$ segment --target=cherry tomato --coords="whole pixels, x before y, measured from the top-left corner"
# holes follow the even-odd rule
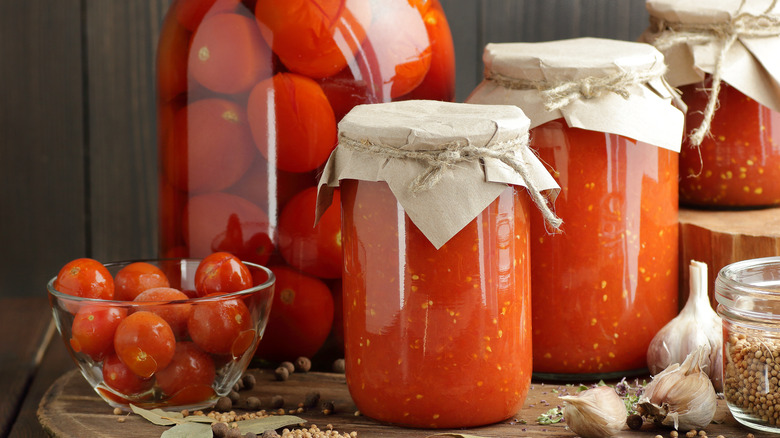
[[[300,273],[289,267],[277,266],[270,268],[276,276],[275,292],[266,331],[258,346],[256,355],[261,358],[276,361],[293,360],[300,356],[311,357],[321,348],[331,330],[334,312],[334,302],[330,290],[321,280]]]
[[[189,248],[189,256],[194,257],[204,257],[215,251],[242,248],[247,252],[261,253],[266,250],[270,255],[273,249],[270,243],[270,238],[264,241],[258,240],[250,241],[257,234],[271,235],[268,217],[259,207],[238,196],[225,193],[218,192],[194,196],[190,199],[184,210],[182,224],[184,239]],[[265,245],[261,247],[252,247],[255,245]]]
[[[265,0],[257,2],[255,12],[263,36],[287,68],[292,71],[311,77],[319,78],[333,75],[343,69],[351,59],[365,37],[365,29],[371,20],[371,12],[367,2],[350,0]]]
[[[226,252],[217,252],[209,255],[200,262],[196,270],[195,277],[195,287],[199,296],[205,296],[211,294],[221,294],[241,291],[252,287],[252,276],[248,268],[235,256]]]
[[[102,369],[103,381],[109,387],[124,395],[133,395],[142,393],[150,389],[154,380],[140,377],[133,372],[113,353],[103,361]]]
[[[220,93],[232,94],[248,91],[257,81],[272,76],[272,54],[262,37],[254,19],[231,13],[224,13],[205,18],[194,34],[189,55],[189,71],[198,82],[210,90]]]
[[[371,64],[376,63],[376,67],[381,71],[382,81],[381,85],[385,90],[383,95],[395,98],[410,92],[422,82],[430,67],[432,55],[431,43],[419,9],[410,4],[409,0],[385,0],[371,3],[375,7],[373,14],[376,18],[368,30],[367,37],[363,47],[369,53],[368,57]]]
[[[191,342],[181,342],[177,344],[175,353],[169,365],[164,369],[158,371],[155,377],[158,386],[168,397],[176,397],[176,404],[191,404],[200,402],[210,397],[213,393],[211,386],[215,378],[215,364],[211,357]]]
[[[113,299],[114,295],[114,283],[113,278],[107,269],[99,262],[93,259],[87,258],[80,258],[71,261],[61,268],[55,281],[54,286],[56,290],[65,294],[81,297],[109,300]]]
[[[157,314],[147,311],[138,311],[126,317],[118,326],[114,338],[114,347],[117,355],[120,359],[132,372],[141,377],[146,378],[150,377],[169,364],[174,354],[176,341],[173,331],[167,322]]]
[[[88,355],[95,361],[99,361],[113,352],[113,341],[115,332],[119,324],[127,316],[127,310],[121,307],[97,304],[98,305],[86,305],[77,311],[72,326],[70,344],[74,351]]]
[[[423,17],[431,45],[432,58],[430,67],[422,82],[409,93],[399,98],[399,100],[433,100],[454,101],[455,95],[455,64],[454,45],[450,29],[443,11],[439,5],[429,8]]]
[[[250,166],[254,151],[252,139],[244,110],[236,104],[227,100],[215,98],[210,98],[196,101],[181,109],[174,116],[174,130],[167,140],[171,142],[161,159],[169,181],[178,188],[185,191],[198,193],[221,190],[230,186],[240,179]]]
[[[231,215],[228,219],[227,228],[214,239],[212,246],[212,250],[218,252],[227,252],[236,255],[239,259],[263,265],[267,262],[273,253],[274,244],[268,234],[268,225],[261,223],[241,223],[237,215]]]
[[[157,50],[157,88],[159,96],[165,101],[170,100],[179,95],[187,92],[187,62],[190,38],[190,34],[185,28],[174,22],[170,22],[166,21],[161,28]]]
[[[277,168],[291,172],[304,172],[313,170],[325,162],[335,147],[337,130],[334,113],[321,87],[312,79],[292,73],[280,73],[259,83],[254,87],[249,97],[247,113],[251,130],[257,147],[266,159],[270,156],[275,156]]]
[[[217,301],[202,302],[193,305],[193,310],[188,321],[189,334],[193,342],[206,352],[221,355],[230,355],[234,358],[238,358],[250,348],[256,337],[250,312],[241,299],[224,299]],[[219,293],[206,296],[219,296]]]
[[[169,287],[169,283],[167,277],[161,269],[154,265],[144,262],[135,262],[121,268],[114,277],[115,289],[114,300],[132,301],[142,292],[148,289],[159,287]]]
[[[317,190],[315,186],[301,192],[292,199],[281,212],[279,219],[279,249],[287,263],[308,274],[323,278],[341,278],[343,262],[341,238],[341,215],[339,190],[334,191],[333,202],[324,213],[315,226],[315,212],[317,197]]]
[[[366,80],[362,77],[360,66],[357,66],[354,73],[348,68],[335,75],[318,81],[333,109],[335,117],[337,121],[341,120],[354,106],[361,104],[377,103],[382,101],[381,97],[376,93],[381,87],[376,88],[369,85],[371,80]],[[363,60],[361,55],[359,62]],[[356,80],[355,76],[361,78]]]
[[[190,299],[187,295],[180,290],[168,287],[149,288],[135,297],[135,302],[156,302],[160,305],[152,305],[144,306],[143,310],[154,313],[163,318],[171,328],[177,338],[181,338],[186,335],[187,323],[191,310],[191,304],[185,303],[172,304],[170,301],[178,301]]]

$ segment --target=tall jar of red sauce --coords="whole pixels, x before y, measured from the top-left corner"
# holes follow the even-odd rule
[[[762,0],[726,0],[715,2],[704,2],[696,0],[647,0],[647,8],[651,16],[651,25],[641,38],[655,45],[666,55],[669,68],[668,81],[682,91],[682,97],[688,108],[686,123],[687,135],[680,154],[680,203],[689,207],[722,209],[767,207],[780,205],[780,65],[776,61],[780,48],[780,6],[769,9],[773,2]]]
[[[336,187],[341,189],[342,231],[344,254],[344,302],[346,379],[350,394],[362,414],[384,422],[423,428],[449,428],[475,426],[501,421],[517,413],[525,399],[532,375],[530,302],[529,215],[534,208],[528,191],[556,226],[558,219],[552,215],[542,194],[558,187],[526,145],[528,121],[519,108],[420,101],[356,106],[339,124],[339,142],[321,179],[320,208],[327,206]]]
[[[341,294],[342,256],[339,207],[330,208],[313,228],[317,177],[337,141],[337,122],[356,104],[422,98],[448,101],[454,98],[454,54],[450,30],[438,0],[174,0],[167,14],[160,33],[157,64],[160,175],[159,182],[160,255],[166,256],[202,257],[214,251],[228,251],[247,261],[270,266],[278,280],[273,312],[257,356],[278,361],[316,355],[339,320],[334,321],[334,301]]]
[[[683,125],[683,113],[671,104],[676,94],[663,79],[664,63],[662,55],[649,44],[588,38],[537,43],[488,44],[484,53],[486,78],[470,95],[467,102],[491,104],[499,102],[516,104],[531,118],[531,147],[548,167],[562,189],[554,210],[564,221],[560,234],[550,234],[538,214],[531,217],[532,310],[534,374],[541,378],[579,381],[623,376],[646,372],[646,352],[652,337],[678,312],[678,196],[678,157]]]

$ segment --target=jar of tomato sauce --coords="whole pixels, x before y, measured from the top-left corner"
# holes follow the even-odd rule
[[[558,224],[539,191],[558,189],[553,180],[526,146],[528,119],[514,106],[483,106],[425,101],[411,101],[357,106],[339,124],[340,140],[321,179],[320,206],[323,210],[336,186],[341,189],[342,231],[344,254],[344,302],[346,379],[349,391],[361,414],[385,422],[423,428],[446,428],[476,426],[503,420],[519,412],[529,388],[532,370],[530,311],[529,215],[533,207],[525,185],[554,224]]]
[[[780,50],[780,8],[767,9],[772,2],[760,0],[705,2],[694,0],[647,0],[647,6],[652,22],[642,39],[655,45],[668,56],[669,82],[680,89],[688,110],[686,120],[687,135],[680,156],[680,202],[687,206],[709,208],[754,208],[780,205],[780,88],[778,84],[780,65],[775,61]]]
[[[333,206],[313,228],[317,176],[336,144],[337,123],[355,104],[421,98],[452,101],[454,94],[454,55],[450,30],[438,0],[350,0],[328,1],[282,0],[174,0],[165,18],[160,33],[157,64],[159,148],[159,235],[161,256],[202,257],[214,251],[228,251],[247,261],[270,266],[277,276],[277,294],[266,334],[258,350],[258,356],[271,360],[293,360],[300,356],[312,356],[320,350],[334,323],[334,300],[341,294],[342,256],[339,208]]]
[[[538,215],[531,217],[532,314],[534,374],[541,378],[579,381],[623,376],[646,372],[646,350],[655,333],[678,313],[678,242],[677,203],[678,157],[683,125],[683,113],[671,104],[676,94],[663,79],[664,63],[661,53],[648,44],[588,38],[538,43],[489,44],[484,51],[486,78],[468,98],[468,102],[489,104],[499,102],[518,104],[531,119],[531,145],[562,187],[556,203],[556,213],[564,219],[561,234],[550,235]]]

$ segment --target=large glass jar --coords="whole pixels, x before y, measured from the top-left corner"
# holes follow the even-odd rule
[[[316,177],[336,144],[337,122],[356,104],[420,98],[451,101],[454,96],[454,52],[449,28],[438,0],[351,0],[321,1],[285,0],[174,0],[166,16],[160,34],[157,63],[160,179],[160,252],[162,256],[201,257],[213,251],[228,251],[247,261],[270,266],[278,276],[278,291],[266,334],[257,355],[270,360],[293,360],[300,356],[312,356],[321,348],[332,327],[334,300],[340,293],[342,262],[339,209],[333,206],[317,226],[313,227]]]
[[[517,107],[410,101],[356,107],[341,121],[339,146],[331,157],[321,181],[321,209],[335,187],[340,187],[344,257],[343,296],[346,377],[349,393],[362,414],[381,421],[422,428],[450,428],[476,426],[497,422],[515,415],[522,406],[530,385],[532,369],[529,237],[532,192],[541,210],[551,213],[538,191],[558,188],[527,146],[527,119]]]
[[[520,107],[531,118],[531,146],[562,188],[554,210],[564,221],[559,234],[551,233],[539,215],[532,214],[531,239],[533,356],[534,375],[540,378],[577,381],[615,378],[647,372],[646,352],[653,336],[678,313],[678,159],[684,116],[672,103],[677,93],[663,80],[664,62],[660,52],[648,44],[591,38],[542,42],[489,44],[485,50],[486,77],[466,101],[486,104],[511,103]]]
[[[681,177],[679,186],[681,203],[690,206],[727,208],[740,207],[780,206],[780,114],[749,97],[726,83],[722,83],[718,99],[718,110],[714,115],[709,133],[698,148],[694,147],[687,140],[680,152]],[[679,87],[688,109],[686,123],[690,128],[700,126],[703,118],[702,114],[709,98],[707,90],[711,89],[712,79],[709,75],[704,82]]]
[[[531,252],[532,256],[534,372],[543,377],[574,379],[618,377],[645,372],[647,348],[653,337],[678,312],[678,239],[677,206],[678,156],[676,152],[617,135],[569,127],[563,120],[557,119],[531,129],[531,146],[551,169],[562,190],[556,202],[556,211],[565,221],[563,236],[549,235],[541,221],[532,221]]]
[[[688,107],[686,119],[686,139],[680,153],[680,201],[682,205],[697,208],[720,209],[756,208],[780,205],[780,146],[776,139],[780,131],[780,65],[776,61],[780,46],[780,33],[777,29],[780,11],[775,2],[760,0],[725,0],[713,2],[694,0],[646,0],[651,23],[640,39],[658,47],[664,53],[668,68],[667,78],[671,85],[679,88]]]
[[[767,257],[736,262],[722,268],[717,276],[715,293],[718,304],[717,310],[723,321],[724,351],[724,394],[727,405],[736,420],[744,425],[767,432],[780,433],[780,399],[777,395],[780,390],[778,379],[778,358],[780,354],[780,277],[780,257]]]

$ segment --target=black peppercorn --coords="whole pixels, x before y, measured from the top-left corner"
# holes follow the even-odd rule
[[[275,369],[274,373],[276,380],[280,381],[284,381],[288,380],[289,376],[289,372],[287,368],[285,367],[280,366]]]
[[[310,408],[315,407],[319,403],[320,397],[320,393],[316,391],[311,391],[306,394],[306,395],[304,399],[303,406],[305,408]]]
[[[634,414],[628,416],[626,421],[629,428],[633,430],[640,430],[643,424],[643,419],[640,415]]]
[[[305,357],[300,357],[298,358],[297,358],[294,365],[295,365],[295,370],[298,372],[308,372],[311,368],[311,361],[309,358]]]

